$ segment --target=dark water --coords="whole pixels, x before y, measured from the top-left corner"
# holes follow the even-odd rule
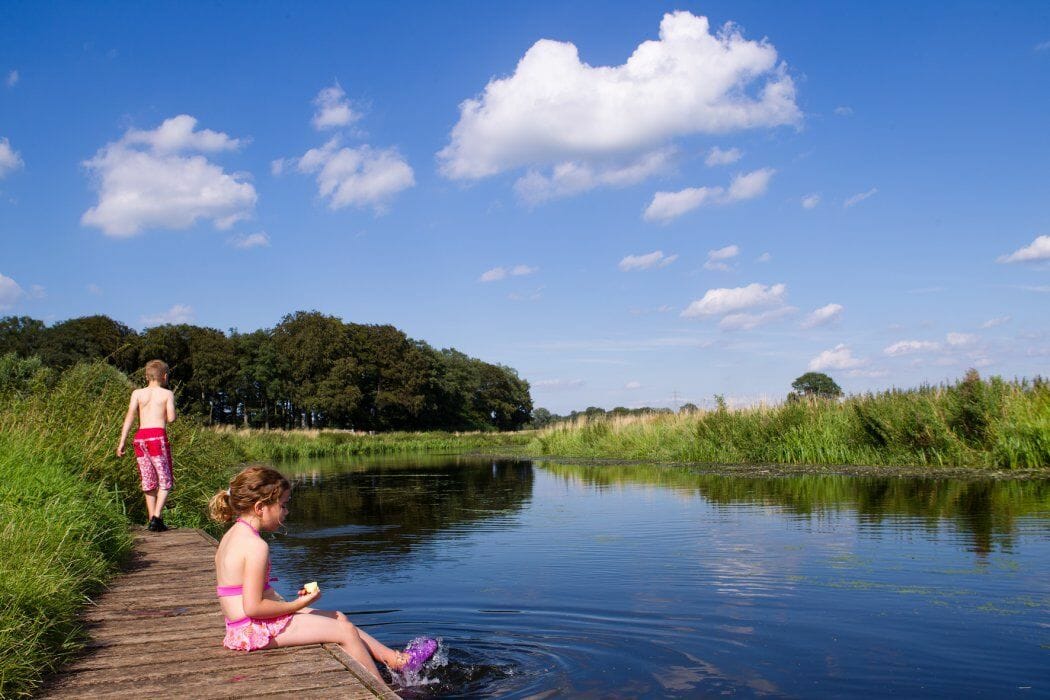
[[[812,476],[745,478],[671,467],[579,466],[522,461],[405,457],[349,464],[317,462],[282,465],[300,481],[291,503],[288,532],[274,537],[272,552],[279,591],[289,594],[298,583],[317,579],[324,592],[322,607],[337,608],[381,640],[396,646],[421,633],[443,638],[441,659],[423,674],[428,683],[399,691],[410,697],[826,697],[1050,697],[1050,482],[1004,482]]]

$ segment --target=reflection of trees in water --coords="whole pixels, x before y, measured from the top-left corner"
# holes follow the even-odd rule
[[[442,531],[507,516],[520,511],[531,499],[533,483],[532,462],[447,458],[422,460],[417,463],[388,462],[355,467],[348,471],[303,472],[286,466],[282,469],[297,482],[290,505],[289,533],[280,538],[280,546],[295,560],[321,562],[329,581],[349,570],[354,556],[381,555],[389,565],[390,558],[407,555]]]
[[[1007,481],[825,475],[797,475],[773,477],[744,477],[702,473],[689,468],[652,465],[573,465],[542,463],[544,469],[568,481],[578,481],[602,487],[624,484],[656,485],[697,495],[714,504],[756,503],[776,505],[791,513],[809,515],[832,511],[855,510],[860,521],[877,525],[887,518],[909,517],[923,520],[931,531],[943,520],[949,520],[972,538],[973,549],[981,554],[990,552],[995,544],[1006,550],[1011,548],[1016,518],[1050,511],[1050,481]]]

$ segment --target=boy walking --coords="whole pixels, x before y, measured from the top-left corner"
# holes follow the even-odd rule
[[[168,367],[162,360],[150,360],[145,367],[145,375],[149,386],[132,392],[119,443],[116,452],[118,457],[124,457],[126,440],[137,413],[139,428],[133,438],[134,450],[149,516],[148,529],[155,532],[167,531],[161,515],[168,495],[173,488],[171,451],[166,432],[166,425],[176,419],[173,392],[165,388],[168,378]]]

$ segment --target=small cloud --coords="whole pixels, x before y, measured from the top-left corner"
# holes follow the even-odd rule
[[[541,286],[530,292],[513,292],[507,295],[509,300],[516,301],[536,301],[542,298],[542,291],[545,287],[541,285]]]
[[[804,209],[811,210],[817,207],[821,200],[821,195],[818,193],[812,193],[801,198],[801,204]]]
[[[770,180],[776,171],[770,168],[765,168],[736,176],[727,188],[719,187],[708,187],[688,188],[675,192],[656,192],[643,215],[644,220],[666,223],[700,207],[719,205],[728,205],[736,202],[755,198],[765,194]]]
[[[840,320],[844,308],[841,304],[831,303],[812,311],[801,324],[801,328],[808,329],[829,324]]]
[[[267,233],[263,232],[258,232],[253,234],[243,235],[243,234],[230,239],[230,244],[237,249],[245,250],[260,247],[270,247],[270,239]]]
[[[866,192],[855,194],[844,201],[843,206],[845,208],[850,208],[873,196],[878,192],[878,188],[872,188]]]
[[[25,293],[19,284],[13,279],[0,274],[0,310],[7,310],[12,308]]]
[[[194,320],[194,312],[191,306],[181,304],[176,304],[165,312],[151,316],[142,316],[140,320],[144,327],[149,327],[160,325],[189,323]]]
[[[940,350],[940,344],[930,341],[906,340],[902,340],[888,346],[882,351],[889,356],[900,356],[922,352]]]
[[[270,169],[272,176],[278,176],[282,175],[286,167],[295,164],[295,160],[293,159],[277,158],[279,159],[272,160]]]
[[[1011,321],[1012,317],[1008,315],[994,318],[985,321],[981,326],[982,329],[989,329],[1003,325]]]
[[[742,158],[742,152],[736,147],[724,150],[716,146],[711,149],[705,159],[705,164],[710,167],[733,164]]]
[[[731,245],[718,249],[708,251],[707,258],[703,266],[706,270],[729,271],[731,268],[725,261],[736,257],[739,253],[739,247],[735,245]]]
[[[548,379],[535,381],[530,383],[532,388],[548,391],[558,391],[573,390],[581,388],[585,386],[585,381],[578,379],[573,379],[569,380],[563,379]]]
[[[882,378],[889,375],[889,371],[884,369],[852,369],[847,372],[847,376],[852,377],[878,378]]]
[[[39,284],[31,285],[30,290],[28,294],[29,298],[36,300],[45,299],[47,298],[46,288]]]
[[[371,206],[376,214],[385,213],[391,198],[401,191],[415,185],[414,171],[395,148],[376,149],[364,144],[355,148],[341,147],[339,138],[331,138],[323,147],[311,149],[297,161],[297,168],[301,174],[317,173],[317,181],[320,197],[328,199],[328,208],[334,210],[349,206],[362,207]]]
[[[5,137],[0,139],[0,178],[1,178],[25,165],[18,152],[13,150],[8,139]]]
[[[765,306],[777,306],[782,304],[786,293],[786,285],[781,283],[770,286],[753,283],[743,287],[709,289],[700,300],[695,300],[681,313],[681,317],[705,317],[742,311],[749,308]]]
[[[642,388],[642,384],[638,381],[628,381],[624,386],[624,390],[637,390]]]
[[[11,70],[8,74],[5,81],[8,88],[12,88],[19,83],[20,77],[18,70]]]
[[[959,347],[971,345],[978,340],[978,335],[955,332],[949,332],[946,337],[947,345],[954,347]]]
[[[316,110],[312,120],[312,125],[319,131],[348,125],[360,119],[361,115],[353,111],[347,98],[346,94],[338,83],[332,86],[321,90],[313,101]]]
[[[1050,235],[1040,235],[1029,245],[1021,248],[1008,255],[1000,256],[997,260],[998,263],[1009,263],[1041,261],[1050,259]]]
[[[537,267],[531,267],[527,265],[520,264],[509,268],[501,266],[493,268],[484,272],[478,279],[479,282],[492,282],[502,280],[509,276],[524,276],[533,274],[540,269]]]
[[[757,258],[756,258],[755,262],[762,263],[766,263],[772,261],[772,255],[768,252],[764,252]]]
[[[797,308],[792,306],[786,306],[758,314],[744,313],[728,314],[722,318],[718,325],[721,330],[750,330],[770,323],[797,312]]]
[[[665,256],[661,250],[657,250],[647,254],[637,255],[629,255],[623,258],[618,264],[620,270],[626,272],[633,270],[640,270],[649,269],[655,267],[664,267],[674,262],[679,256],[676,254]]]
[[[844,344],[838,344],[832,349],[823,351],[809,362],[808,367],[809,371],[819,371],[827,369],[848,370],[859,368],[869,364],[866,359],[853,357],[850,348]]]
[[[842,105],[844,106],[839,106],[834,109],[834,114],[838,116],[853,116],[854,112],[853,108],[848,106]]]
[[[86,286],[88,293],[98,296],[103,294],[103,289],[96,284],[91,283]]]
[[[1050,41],[1045,41],[1035,45],[1032,49],[1036,52],[1050,51]]]

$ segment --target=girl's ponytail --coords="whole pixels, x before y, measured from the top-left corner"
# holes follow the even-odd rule
[[[231,506],[229,490],[221,490],[212,497],[209,502],[208,508],[211,519],[217,522],[224,523],[230,522],[234,520],[236,516]]]

